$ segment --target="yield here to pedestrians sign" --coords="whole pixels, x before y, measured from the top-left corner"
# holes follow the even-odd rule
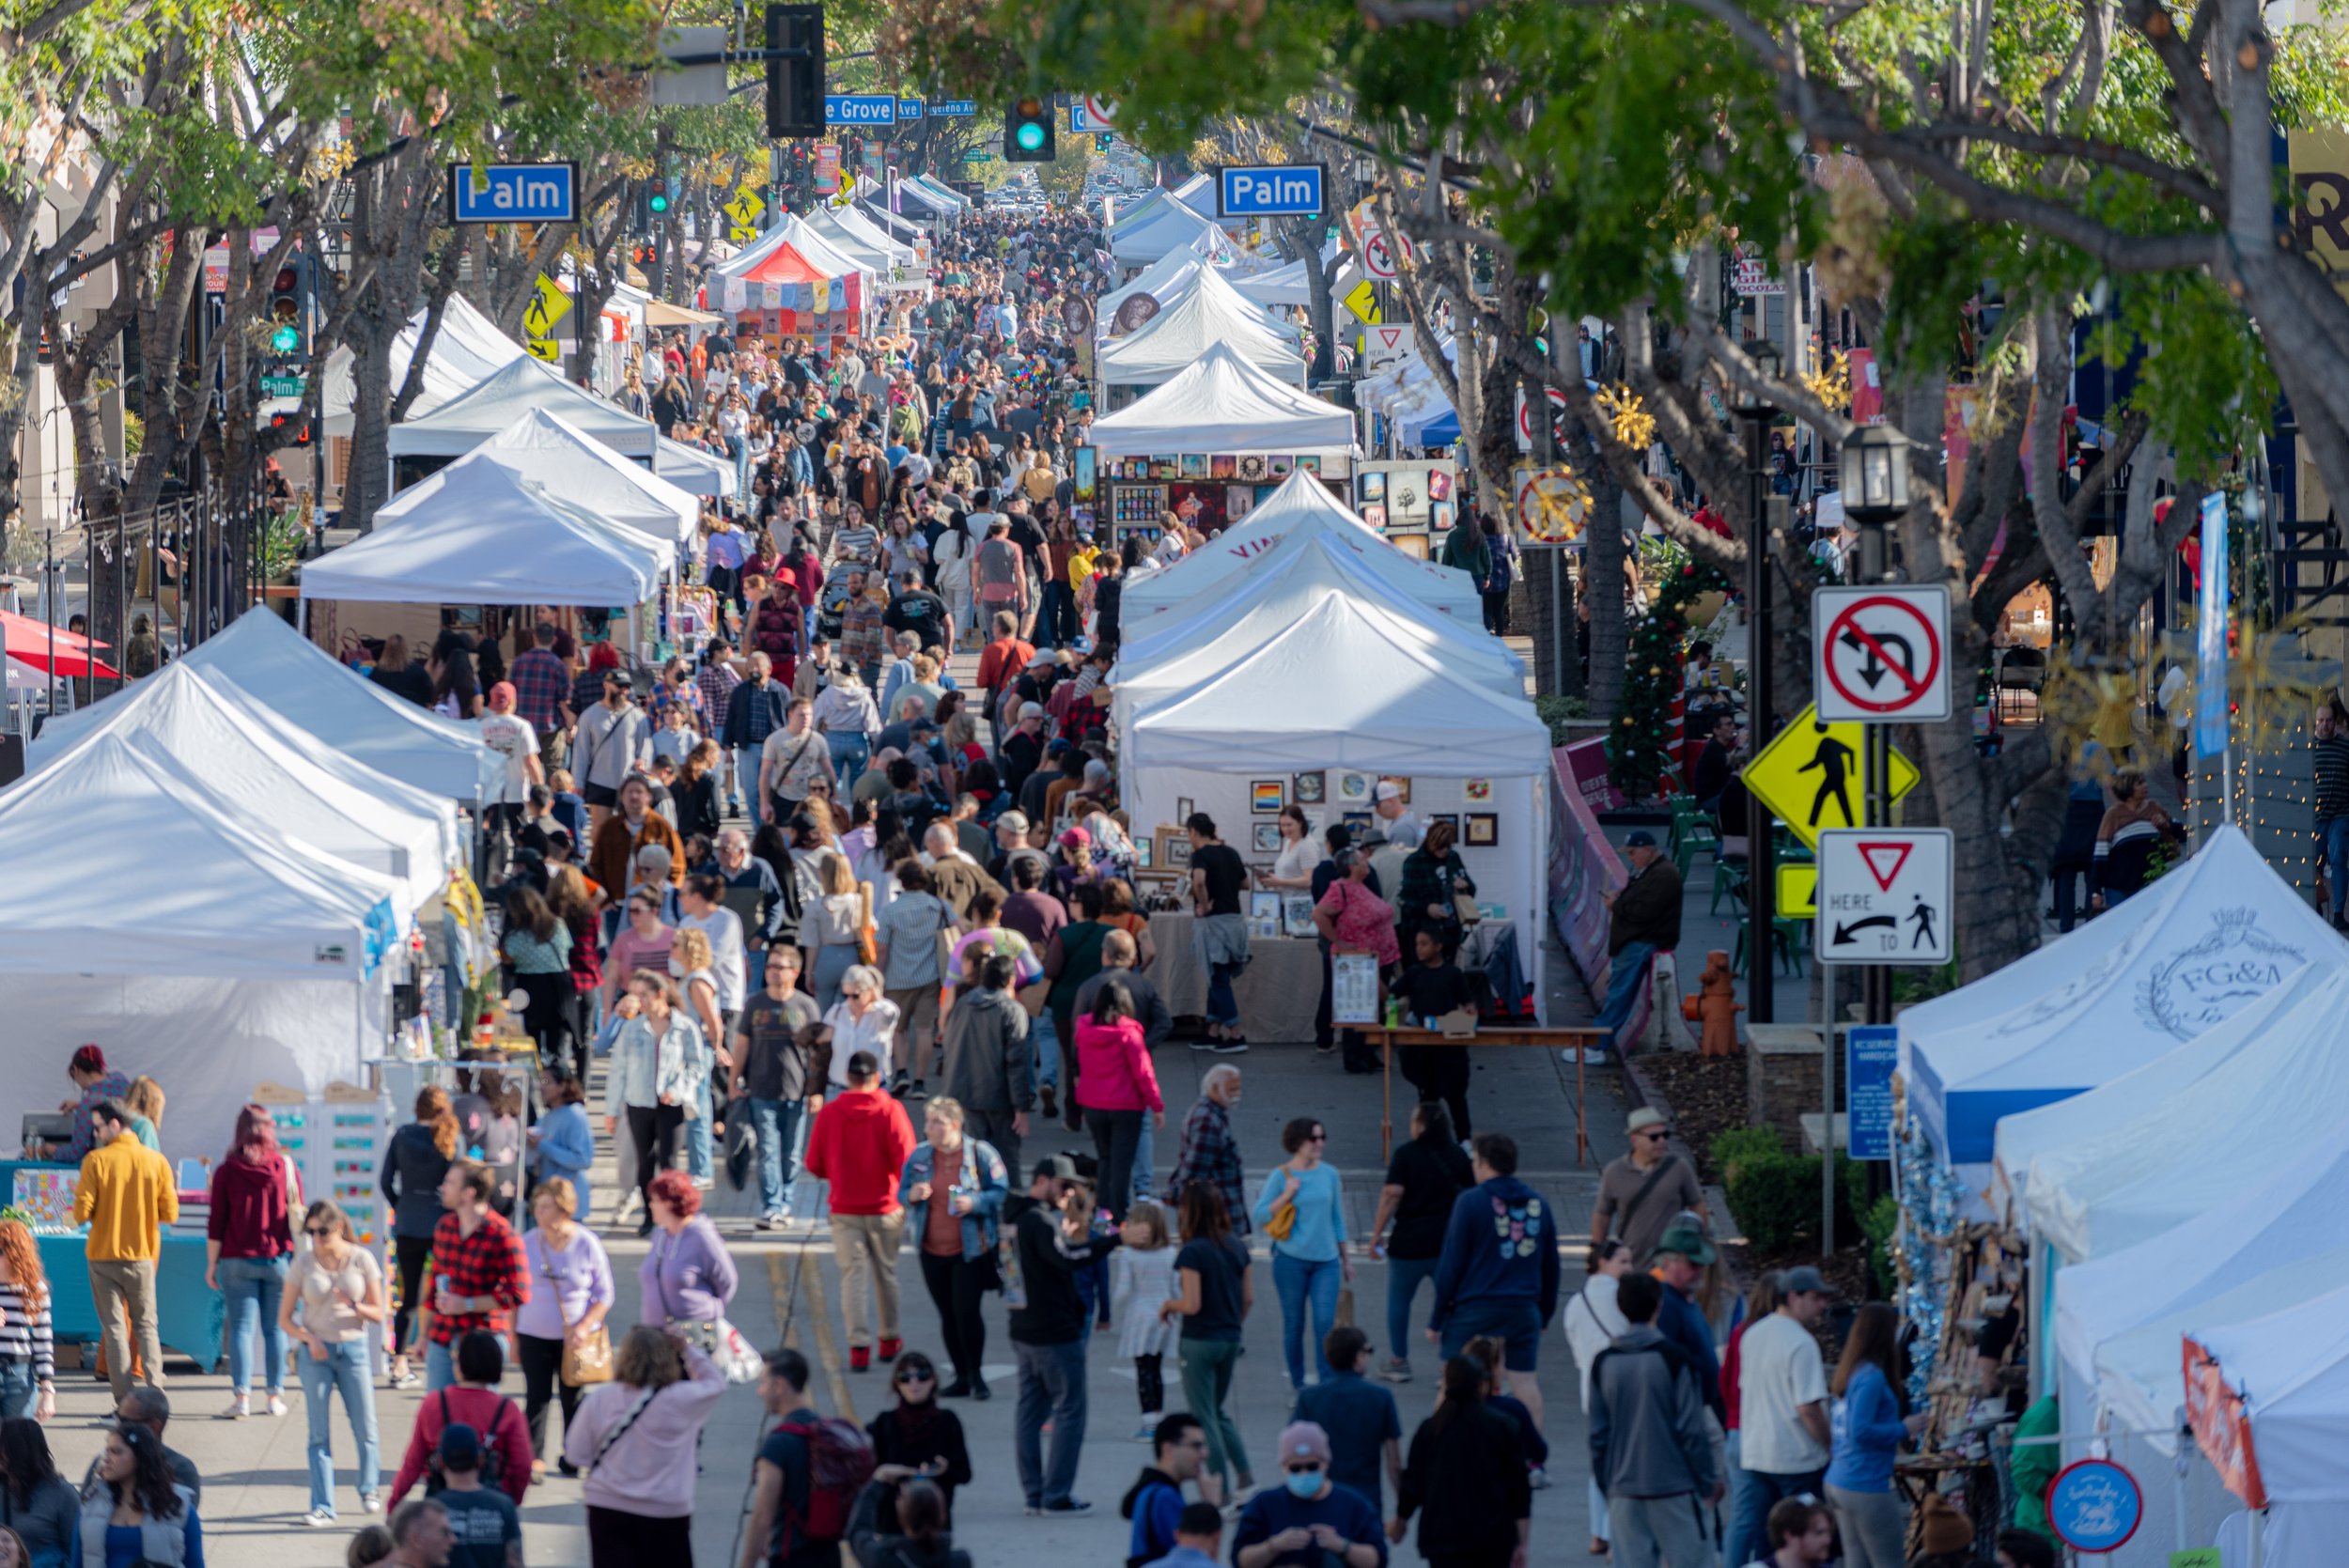
[[[1950,602],[1946,585],[1878,585],[1823,588],[1812,595],[1814,688],[1820,716],[1830,721],[1923,722],[1946,720],[1952,712],[1948,655]]]
[[[1951,917],[1953,902],[1953,833],[1948,829],[1861,829],[1828,831],[1820,835],[1815,952],[1821,963],[1939,965],[1952,957]]]
[[[1855,722],[1831,723],[1819,720],[1816,707],[1807,707],[1744,768],[1742,777],[1750,792],[1760,800],[1807,845],[1817,848],[1822,831],[1866,826],[1862,752],[1864,725]],[[1916,786],[1921,776],[1915,764],[1895,749],[1889,752],[1890,800],[1895,803]]]

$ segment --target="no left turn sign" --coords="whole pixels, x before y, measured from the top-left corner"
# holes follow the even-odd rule
[[[1829,722],[1924,722],[1947,719],[1952,711],[1948,651],[1950,602],[1946,586],[1879,585],[1822,588],[1813,595],[1814,691],[1819,717]]]

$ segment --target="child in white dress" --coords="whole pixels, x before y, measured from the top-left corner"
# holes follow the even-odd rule
[[[1161,1304],[1179,1296],[1174,1261],[1176,1252],[1164,1211],[1154,1202],[1133,1203],[1121,1227],[1122,1247],[1111,1255],[1112,1307],[1124,1316],[1118,1347],[1119,1355],[1133,1358],[1142,1414],[1135,1440],[1151,1441],[1163,1407],[1162,1357],[1177,1332],[1159,1313]]]

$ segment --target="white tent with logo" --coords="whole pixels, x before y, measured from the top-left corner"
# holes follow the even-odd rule
[[[1229,343],[1216,343],[1182,370],[1116,413],[1101,418],[1091,428],[1092,442],[1105,458],[1171,453],[1206,452],[1241,454],[1353,452],[1356,443],[1353,412],[1314,396],[1256,365]]]
[[[437,478],[475,464],[491,463],[540,484],[565,501],[614,523],[672,546],[692,537],[701,508],[693,494],[625,458],[552,411],[535,410],[448,466]]]
[[[458,457],[507,429],[529,413],[542,410],[559,415],[576,428],[629,458],[650,460],[658,430],[650,421],[637,418],[618,405],[581,388],[535,361],[524,356],[498,369],[470,390],[427,414],[403,421],[390,429],[388,444],[391,457]]]
[[[16,1048],[0,1086],[0,1119],[15,1126],[27,1112],[54,1112],[58,1042],[103,1040],[112,1064],[132,1074],[150,1073],[169,1085],[175,1113],[163,1123],[164,1151],[173,1156],[217,1154],[219,1136],[260,1081],[276,1081],[319,1094],[331,1079],[357,1080],[366,1043],[381,1046],[387,1026],[387,981],[381,960],[397,932],[393,878],[334,856],[278,827],[275,812],[254,812],[193,782],[179,759],[152,735],[97,735],[65,760],[0,792],[0,841],[11,846],[8,875],[0,880],[0,1009]]]
[[[216,689],[183,662],[175,662],[91,711],[104,722],[66,745],[44,738],[29,751],[32,772],[71,768],[80,751],[106,735],[152,741],[139,754],[163,757],[163,779],[270,822],[278,830],[337,858],[382,874],[397,886],[394,910],[403,923],[441,890],[459,851],[456,816],[450,802],[388,778],[342,754],[240,693]]]
[[[244,613],[178,660],[174,667],[194,674],[232,699],[275,714],[355,762],[435,797],[469,802],[493,791],[503,777],[503,760],[480,740],[477,726],[445,719],[357,675],[266,609]],[[33,749],[36,755],[62,751],[109,722],[113,698],[49,722]]]
[[[1120,599],[1121,651],[1129,656],[1143,639],[1157,639],[1165,629],[1158,618],[1169,615],[1167,626],[1191,621],[1193,607],[1206,608],[1229,598],[1237,587],[1278,573],[1305,548],[1346,556],[1367,582],[1378,584],[1377,597],[1417,604],[1446,615],[1491,647],[1502,646],[1482,631],[1481,598],[1464,572],[1403,554],[1308,473],[1296,473],[1257,507],[1194,552],[1156,572],[1130,580]]]
[[[504,334],[460,293],[449,294],[425,360],[418,396],[407,411],[412,420],[458,398],[506,365],[528,358],[521,344]],[[325,434],[345,437],[351,432],[355,396],[355,357],[348,348],[337,348],[329,354],[321,373],[320,405]],[[404,383],[429,314],[428,305],[417,308],[396,338],[390,351],[390,386],[395,396]]]
[[[1906,1012],[1899,1024],[1909,1106],[1937,1149],[1960,1172],[1986,1175],[1999,1118],[2077,1094],[2164,1055],[2272,989],[2305,963],[2349,963],[2349,945],[2274,873],[2240,829],[2224,825],[2186,862],[2119,906],[2126,929],[2100,933],[2110,913],[2032,956],[2068,954],[2071,961],[2051,969],[2026,959],[1941,1001],[1987,987],[1998,991],[2005,1006],[1987,1017],[1964,1017],[1935,1002]]]
[[[1128,301],[1145,295],[1153,302],[1153,316],[1183,298],[1195,287],[1201,274],[1214,270],[1209,262],[1188,250],[1174,253],[1155,263],[1120,287],[1099,296],[1094,303],[1097,330],[1102,336],[1112,335],[1120,310]]]
[[[1181,297],[1130,334],[1101,348],[1097,359],[1097,379],[1105,385],[1144,387],[1163,384],[1195,363],[1211,347],[1225,345],[1258,367],[1294,386],[1304,386],[1307,366],[1293,334],[1279,329],[1207,268]]]
[[[434,474],[379,510],[373,533],[303,565],[300,586],[303,598],[378,603],[630,606],[651,598],[675,552],[674,549],[564,499],[536,481],[490,462],[455,466]]]

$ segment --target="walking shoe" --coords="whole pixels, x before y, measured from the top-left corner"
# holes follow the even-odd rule
[[[926,1099],[927,1094],[925,1080],[917,1078],[912,1082],[910,1092],[910,1097],[916,1099]]]
[[[1245,1053],[1250,1049],[1249,1045],[1244,1037],[1231,1037],[1211,1042],[1209,1048],[1216,1054],[1229,1055]]]
[[[1071,1497],[1045,1503],[1040,1513],[1048,1516],[1083,1515],[1092,1513],[1094,1505],[1088,1501]]]
[[[233,1396],[227,1407],[223,1413],[223,1420],[241,1421],[247,1419],[250,1413],[248,1396],[241,1394],[237,1394]]]
[[[1534,1490],[1547,1489],[1553,1484],[1552,1480],[1542,1467],[1529,1467],[1528,1479],[1529,1487]]]
[[[1041,1085],[1038,1091],[1041,1116],[1047,1120],[1058,1114],[1055,1085],[1048,1084]]]
[[[1195,1051],[1212,1051],[1218,1048],[1221,1042],[1203,1035],[1188,1042],[1190,1048]]]
[[[267,1412],[272,1417],[284,1417],[288,1411],[288,1406],[281,1394],[273,1391],[267,1396]]]
[[[710,1191],[715,1189],[715,1181],[713,1176],[703,1176],[694,1179],[693,1185],[696,1189],[702,1191]]]
[[[971,1383],[970,1397],[976,1401],[984,1402],[991,1399],[991,1389],[984,1378],[974,1375]]]
[[[770,1232],[777,1228],[780,1216],[772,1211],[761,1215],[754,1220],[754,1229]]]
[[[1023,1516],[1032,1518],[1044,1516],[1045,1510],[1041,1502],[1030,1501],[1023,1506]]]
[[[897,1069],[892,1077],[888,1092],[893,1097],[904,1098],[910,1087],[910,1076],[905,1069]]]
[[[940,1388],[937,1397],[943,1398],[961,1398],[970,1397],[972,1393],[971,1384],[965,1379],[958,1377]]]
[[[396,1390],[404,1390],[419,1387],[423,1380],[414,1371],[403,1369],[393,1374],[389,1380],[389,1387]]]
[[[857,1345],[850,1348],[850,1371],[861,1373],[870,1370],[872,1350],[868,1346]]]
[[[1409,1383],[1412,1379],[1412,1374],[1407,1358],[1395,1358],[1386,1360],[1379,1369],[1378,1374],[1384,1381],[1394,1384]]]
[[[336,1515],[332,1510],[322,1507],[311,1509],[303,1517],[303,1523],[311,1528],[329,1528],[337,1523]]]
[[[879,1341],[877,1352],[878,1359],[884,1363],[893,1362],[896,1359],[902,1349],[902,1342],[900,1338],[887,1336]]]
[[[362,1492],[360,1496],[360,1505],[363,1512],[371,1514],[381,1512],[381,1496],[375,1492]]]
[[[1157,1422],[1145,1417],[1132,1436],[1132,1440],[1139,1442],[1149,1442],[1154,1441]]]

